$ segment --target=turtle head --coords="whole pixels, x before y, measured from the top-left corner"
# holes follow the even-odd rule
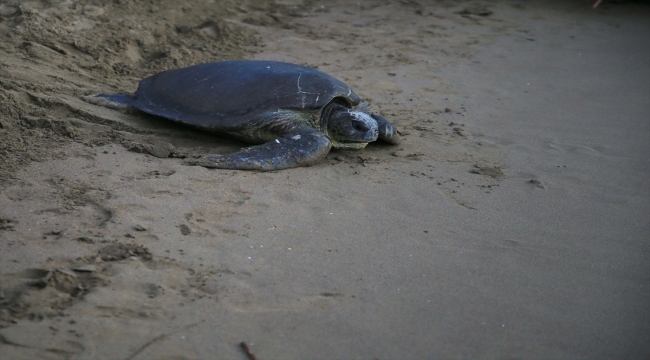
[[[377,121],[367,114],[361,111],[347,108],[337,104],[333,104],[331,110],[324,114],[328,119],[323,119],[323,123],[326,123],[326,129],[327,133],[332,139],[334,144],[341,144],[341,147],[353,147],[351,148],[361,147],[370,142],[377,140],[378,136],[378,126]],[[364,143],[360,146],[348,143]],[[344,144],[349,144],[349,146],[343,145]]]

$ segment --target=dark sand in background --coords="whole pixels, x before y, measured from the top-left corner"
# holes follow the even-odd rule
[[[25,2],[20,12],[0,1],[0,124],[0,288],[0,357],[11,359],[246,359],[237,344],[246,340],[259,359],[374,359],[479,358],[648,359],[650,350],[650,8],[642,3],[603,4],[595,11],[584,1],[489,2],[366,1],[346,7],[345,2],[285,0],[273,2],[158,2]],[[207,169],[185,166],[182,159],[165,157],[236,151],[243,144],[170,125],[151,117],[124,114],[80,101],[80,96],[103,91],[133,91],[139,78],[166,68],[233,58],[284,60],[317,67],[346,81],[405,134],[401,146],[372,145],[360,152],[336,151],[316,166],[266,173]]]

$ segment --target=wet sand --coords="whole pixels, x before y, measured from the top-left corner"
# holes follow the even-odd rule
[[[247,359],[238,344],[244,340],[259,359],[421,359],[425,358],[642,359],[650,357],[650,264],[650,160],[650,8],[642,3],[602,4],[594,11],[588,2],[366,1],[359,3],[284,0],[211,3],[177,2],[26,2],[19,7],[3,2],[0,6],[0,300],[0,352],[8,358],[35,359]],[[404,136],[400,146],[372,144],[362,151],[333,151],[315,166],[271,172],[212,170],[185,165],[183,157],[236,151],[246,144],[167,123],[154,117],[123,113],[84,102],[81,96],[101,92],[134,91],[139,79],[161,70],[204,62],[239,58],[281,60],[316,67],[345,81],[374,109],[396,124]]]

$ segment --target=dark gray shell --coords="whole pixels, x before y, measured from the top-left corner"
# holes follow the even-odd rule
[[[352,107],[360,103],[359,97],[344,83],[325,73],[311,68],[293,64],[269,61],[227,61],[196,65],[186,68],[170,70],[156,74],[141,81],[135,95],[134,101],[131,105],[142,111],[202,128],[221,131],[237,131],[252,125],[251,121],[259,125],[258,120],[273,118],[265,115],[280,110],[318,110],[335,98],[340,98]]]

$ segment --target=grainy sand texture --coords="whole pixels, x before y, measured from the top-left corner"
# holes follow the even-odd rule
[[[314,0],[160,0],[0,0],[0,359],[251,359],[238,344],[243,343],[259,359],[650,359],[650,7],[646,1],[604,2],[594,10],[590,1]],[[185,158],[237,151],[246,144],[137,113],[126,113],[84,102],[82,96],[104,92],[134,92],[140,79],[166,69],[230,59],[280,60],[315,67],[344,81],[375,110],[395,124],[403,135],[401,145],[371,144],[362,151],[333,151],[314,166],[269,172],[213,170],[187,165]]]

